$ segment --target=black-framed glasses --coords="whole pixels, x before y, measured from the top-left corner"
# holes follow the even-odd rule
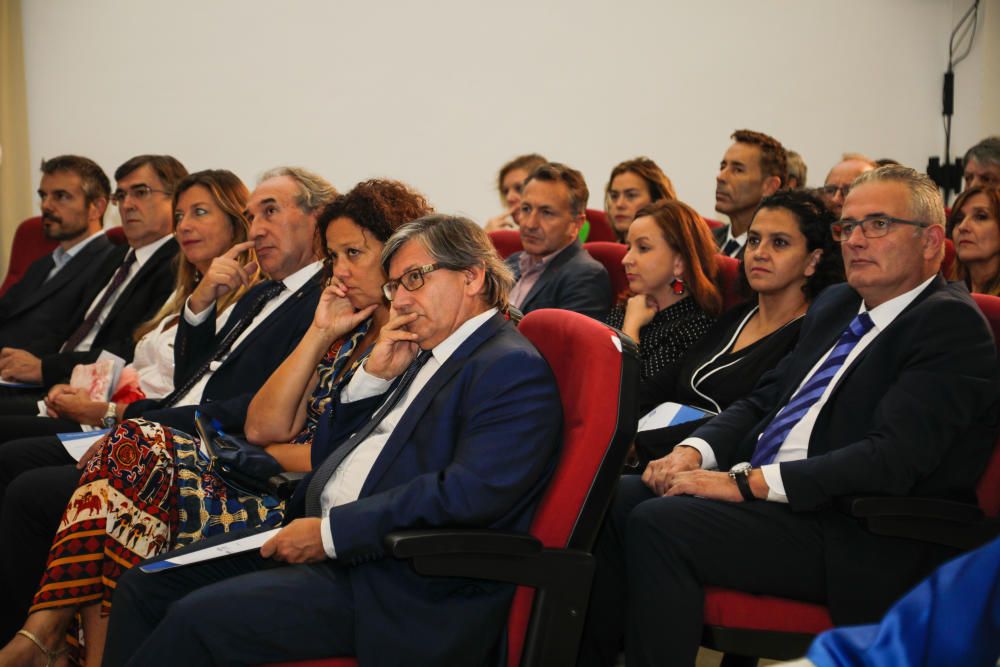
[[[838,242],[843,242],[849,239],[855,228],[859,226],[864,237],[869,239],[884,237],[890,232],[894,225],[901,224],[924,228],[929,227],[930,223],[901,219],[883,215],[867,217],[860,221],[850,219],[846,219],[835,222],[830,226],[833,239]]]
[[[114,192],[111,197],[112,202],[117,206],[122,205],[129,195],[136,201],[142,201],[146,200],[154,193],[159,193],[170,196],[170,192],[151,188],[145,185],[138,185],[125,190],[120,189]]]
[[[407,271],[398,279],[389,281],[384,284],[382,288],[384,295],[388,301],[392,302],[398,287],[403,286],[407,291],[412,292],[417,290],[423,286],[425,282],[424,275],[445,267],[439,263],[433,263],[414,268]]]
[[[820,194],[829,198],[834,198],[839,191],[841,198],[846,198],[847,195],[852,185],[850,184],[840,186],[834,185],[827,185],[817,188],[817,190]]]

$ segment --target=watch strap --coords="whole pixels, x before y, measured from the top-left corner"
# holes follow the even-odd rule
[[[749,469],[743,472],[735,472],[731,474],[745,502],[751,502],[757,500],[753,493],[748,479],[750,470]]]

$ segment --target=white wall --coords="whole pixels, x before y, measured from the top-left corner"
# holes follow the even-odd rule
[[[755,0],[594,2],[585,0],[476,3],[467,1],[354,3],[314,0],[280,3],[252,0],[146,2],[31,0],[23,3],[32,162],[67,151],[89,155],[109,171],[135,153],[170,152],[192,169],[229,167],[250,183],[262,170],[284,162],[314,168],[343,190],[364,177],[383,175],[405,180],[425,192],[440,210],[465,213],[479,220],[499,212],[493,183],[498,166],[515,155],[533,150],[582,169],[592,189],[591,206],[599,208],[607,173],[616,162],[643,153],[657,160],[673,179],[680,197],[712,216],[715,169],[734,129],[746,127],[771,133],[804,156],[814,186],[843,151],[859,151],[924,167],[928,156],[943,152],[939,94],[951,26],[972,0]],[[996,78],[997,64],[982,65],[983,53],[997,54],[999,0],[985,0],[982,14],[993,13],[992,29],[981,28],[972,58],[960,67],[955,152],[965,151],[971,141],[1000,130],[1000,101],[980,96],[980,86]]]

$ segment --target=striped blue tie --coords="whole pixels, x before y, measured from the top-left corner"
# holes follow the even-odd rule
[[[850,353],[858,342],[872,328],[873,323],[867,312],[863,312],[854,318],[841,335],[833,349],[826,359],[799,389],[765,429],[759,439],[750,464],[755,467],[772,463],[790,431],[819,399]]]

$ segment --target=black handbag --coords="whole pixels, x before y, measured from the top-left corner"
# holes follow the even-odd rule
[[[196,428],[210,460],[210,468],[229,486],[238,492],[259,495],[274,493],[271,478],[283,472],[282,465],[261,447],[254,445],[239,437],[224,433],[221,429],[221,424],[215,419],[211,419],[196,412],[195,417]]]

